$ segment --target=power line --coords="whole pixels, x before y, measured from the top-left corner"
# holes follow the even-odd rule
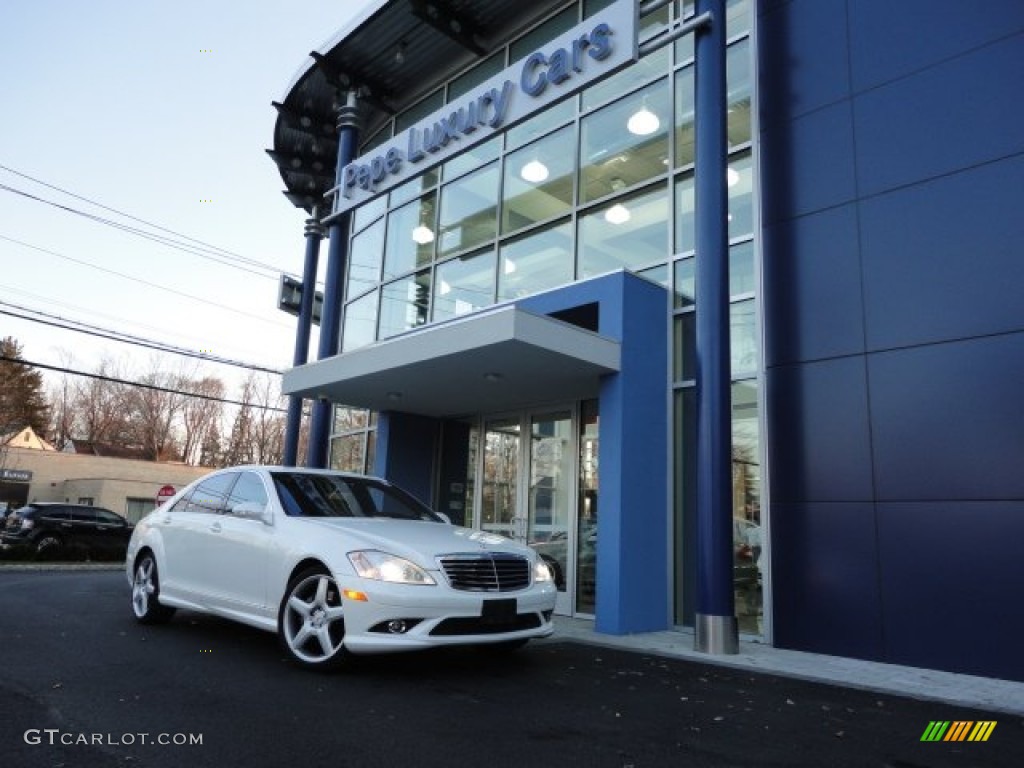
[[[54,366],[0,354],[0,361],[12,362],[31,367],[62,373],[85,377],[112,383],[121,384],[150,390],[244,407],[256,408],[260,410],[281,413],[287,413],[286,409],[228,399],[138,382],[58,366]]]
[[[282,371],[210,354],[203,353],[97,326],[75,320],[71,320],[42,311],[0,300],[0,304],[18,311],[0,309],[0,314],[16,317],[21,319],[88,335],[178,355],[255,371],[280,375]],[[18,312],[35,314],[39,317],[31,317]]]
[[[0,239],[8,241],[24,247],[110,274],[135,282],[207,305],[280,327],[288,327],[283,324],[273,321],[261,316],[223,305],[219,305],[202,298],[135,277],[79,259],[37,246],[0,234]]]
[[[198,245],[205,250],[275,273],[280,271],[277,267],[213,245],[160,225],[146,220],[65,189],[4,165],[0,164],[0,169],[71,197],[88,203],[99,208],[115,213],[121,216]],[[59,205],[39,198],[35,199],[54,205]],[[81,213],[74,209],[64,208],[72,212]],[[122,228],[123,225],[113,224]]]

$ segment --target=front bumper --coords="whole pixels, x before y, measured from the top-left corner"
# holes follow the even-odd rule
[[[554,630],[552,616],[557,592],[552,584],[535,585],[513,592],[460,592],[444,585],[428,586],[395,585],[357,578],[342,580],[341,589],[359,591],[367,597],[365,601],[343,598],[345,613],[345,647],[356,653],[386,653],[442,646],[497,643],[550,636]]]

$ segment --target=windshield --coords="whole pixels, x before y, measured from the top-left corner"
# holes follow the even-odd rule
[[[442,522],[441,518],[420,502],[402,490],[372,478],[348,477],[339,475],[313,474],[298,472],[275,472],[271,475],[286,515],[300,517],[381,517],[397,519]]]

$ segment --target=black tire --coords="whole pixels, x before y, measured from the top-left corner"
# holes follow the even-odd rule
[[[303,570],[292,578],[286,589],[278,611],[278,638],[282,648],[293,662],[307,669],[321,671],[337,669],[346,661],[348,654],[343,642],[345,633],[341,590],[325,566],[317,566]]]
[[[50,559],[61,553],[63,549],[63,542],[57,535],[50,533],[45,533],[38,538],[35,543],[35,554],[38,559]]]
[[[159,601],[159,579],[157,566],[154,556],[149,552],[145,552],[136,562],[133,572],[132,594],[131,599],[132,610],[138,622],[142,624],[156,624],[165,623],[171,619],[175,612],[175,608],[163,605]]]

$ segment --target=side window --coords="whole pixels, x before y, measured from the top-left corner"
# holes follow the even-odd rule
[[[191,498],[194,494],[194,490],[183,495],[171,506],[170,511],[175,512],[179,512],[188,511]]]
[[[83,507],[75,507],[71,509],[71,518],[74,523],[96,523],[96,515],[92,509]]]
[[[268,501],[268,496],[263,482],[259,475],[252,472],[244,472],[239,475],[238,481],[232,489],[228,500],[227,509],[231,511],[236,505],[247,502],[253,502],[265,507]]]
[[[44,507],[40,509],[39,517],[43,519],[51,520],[59,522],[67,522],[70,518],[70,511],[68,507],[62,506],[56,506],[48,508]]]
[[[239,473],[231,472],[216,475],[205,480],[198,485],[191,495],[186,511],[219,514],[224,512],[229,491],[237,478]]]
[[[93,510],[96,517],[97,522],[104,525],[122,525],[124,521],[120,516],[113,512],[102,508],[97,508]]]

